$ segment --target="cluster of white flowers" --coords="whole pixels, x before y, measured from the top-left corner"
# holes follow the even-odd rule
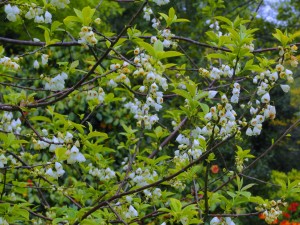
[[[30,20],[33,19],[35,23],[52,23],[52,14],[48,11],[44,12],[44,10],[42,8],[34,6],[29,8],[29,9],[25,15],[25,18]]]
[[[252,43],[248,44],[246,44],[242,47],[248,49],[249,49],[250,52],[253,52],[254,50],[254,44]]]
[[[87,100],[88,101],[96,99],[99,101],[99,104],[104,102],[105,95],[106,95],[104,91],[101,87],[99,87],[98,92],[94,90],[89,90],[87,93],[86,101]]]
[[[4,154],[1,154],[0,157],[0,168],[4,168],[4,167],[7,163],[7,159]]]
[[[281,64],[277,64],[274,72],[267,70],[257,75],[253,79],[253,83],[257,85],[257,89],[256,93],[260,98],[255,100],[256,107],[252,102],[247,103],[252,117],[248,123],[244,117],[241,121],[236,121],[236,117],[237,115],[224,93],[221,97],[221,104],[210,108],[210,112],[206,114],[204,118],[207,120],[207,124],[202,128],[200,134],[204,136],[209,136],[213,133],[222,138],[225,138],[240,129],[240,125],[244,127],[247,126],[246,135],[251,136],[255,136],[260,134],[262,129],[262,123],[267,119],[274,119],[276,115],[276,111],[275,106],[270,105],[270,97],[269,90],[273,88],[276,84],[276,82],[279,78],[286,79],[288,83],[293,82],[293,75],[292,71],[285,69]],[[203,68],[199,68],[199,73],[206,77],[208,77],[213,80],[219,80],[222,76],[231,78],[233,75],[233,69],[226,65],[222,65],[221,69],[214,67],[209,71]],[[238,103],[241,88],[239,83],[234,83],[230,100],[231,103]],[[208,92],[208,98],[212,99],[219,93],[213,90]],[[288,92],[290,90],[290,86],[286,84],[281,84],[280,86],[284,92]],[[239,65],[237,65],[237,73],[239,70]],[[241,108],[246,107],[242,103]]]
[[[12,155],[7,156],[7,157],[3,154],[1,154],[0,157],[0,168],[3,168],[8,162],[9,159],[13,165],[20,165],[20,161],[19,163]]]
[[[152,27],[156,29],[158,29],[160,25],[160,20],[155,18],[154,17],[151,21],[152,23]]]
[[[250,123],[251,127],[249,126],[246,131],[246,134],[249,136],[255,136],[260,134],[262,129],[262,123],[264,122],[265,118],[263,115],[256,115],[256,117],[251,120]],[[275,108],[274,105],[273,107]]]
[[[125,217],[125,218],[130,219],[134,217],[137,217],[138,215],[138,213],[136,209],[131,205],[130,205],[128,210],[127,212],[123,212]]]
[[[292,54],[296,52],[297,52],[298,48],[296,45],[295,45],[288,47],[284,49],[282,46],[278,46],[279,52],[280,57],[284,57],[285,60],[289,60],[290,65],[293,67],[297,67],[298,65],[298,58]]]
[[[212,80],[216,80],[220,79],[220,76],[228,77],[231,78],[233,74],[233,68],[230,68],[230,66],[226,65],[223,64],[221,68],[222,69],[219,69],[215,67],[213,67],[212,71],[210,73],[210,77]]]
[[[67,144],[73,143],[73,136],[70,132],[66,132],[66,134],[64,138],[64,142]]]
[[[5,12],[7,15],[7,19],[12,22],[14,22],[18,19],[17,18],[21,11],[20,10],[18,7],[19,6],[12,6],[9,4],[4,6],[6,7],[4,8]]]
[[[42,54],[41,58],[42,64],[42,65],[46,65],[48,63],[49,55],[45,54]]]
[[[174,153],[174,155],[173,162],[177,165],[184,165],[188,163],[189,161],[189,157],[187,153],[186,152],[180,153],[180,150],[176,150]]]
[[[151,16],[153,13],[152,9],[150,7],[146,7],[142,10],[144,11],[144,16],[143,17],[146,21],[150,21],[151,20]]]
[[[93,46],[93,45],[97,44],[98,41],[97,40],[95,36],[95,33],[93,32],[91,27],[84,26],[81,28],[81,32],[79,33],[80,39],[78,40],[78,44],[79,43],[86,47],[88,44]]]
[[[183,191],[186,187],[186,186],[185,182],[183,182],[180,180],[176,179],[175,181],[174,179],[172,184],[171,182],[171,186],[179,190]]]
[[[2,65],[6,67],[14,70],[18,70],[20,67],[18,63],[15,61],[18,61],[18,58],[14,58],[14,62],[11,58],[7,57],[4,57],[0,58],[0,65]]]
[[[189,138],[188,138],[181,134],[179,134],[176,139],[176,140],[180,145],[179,144],[179,149],[183,149],[187,147],[190,143],[190,142]]]
[[[52,16],[50,12],[48,11],[44,11],[44,9],[40,7],[39,8],[36,4],[32,3],[28,10],[25,14],[25,18],[30,20],[33,19],[35,23],[52,23]],[[22,13],[18,6],[12,6],[9,4],[7,5],[5,5],[5,11],[7,15],[7,19],[12,22],[18,21],[17,20],[17,19]]]
[[[49,146],[49,151],[52,152],[54,152],[56,148],[62,147],[63,141],[63,139],[59,137],[58,139],[56,136],[52,136],[54,137],[51,139],[45,137],[44,140],[46,141],[40,140],[34,140],[33,142],[33,146],[35,150],[39,150],[48,148]],[[43,133],[48,132],[44,129],[43,129],[42,133],[43,131]],[[48,143],[48,142],[52,142],[53,144]],[[46,134],[45,136],[47,136]]]
[[[209,28],[215,31],[218,36],[219,37],[223,35],[221,34],[223,34],[220,30],[219,22],[217,21],[206,20],[206,24],[209,25]]]
[[[153,0],[153,2],[160,6],[163,5],[165,5],[169,3],[171,1],[169,0]]]
[[[57,9],[62,9],[66,7],[66,4],[67,6],[70,2],[70,0],[51,0],[50,3],[52,5],[55,7],[59,8]]]
[[[130,173],[128,177],[130,178],[132,182],[133,182],[138,186],[144,186],[154,182],[158,177],[158,175],[156,171],[154,169],[152,173],[147,168],[144,170],[143,171],[140,167],[133,172]],[[126,166],[125,168],[127,169]]]
[[[205,140],[205,139],[199,132],[199,126],[198,129],[195,129],[192,131],[191,140],[183,135],[184,134],[179,134],[176,139],[176,140],[179,144],[178,148],[179,150],[174,151],[174,156],[173,160],[176,166],[181,166],[189,162],[191,158],[192,159],[195,160],[199,158],[202,154],[203,151],[206,151],[200,145],[200,139]],[[179,151],[183,151],[182,153]]]
[[[51,152],[55,152],[56,149],[63,146],[63,144],[69,144],[73,142],[73,135],[69,132],[68,131],[64,137],[63,134],[59,133],[58,132],[58,137],[54,136],[51,138],[53,139],[47,138],[48,134],[48,132],[46,129],[42,129],[42,133],[44,137],[43,137],[45,141],[42,140],[34,141],[34,149],[37,150],[45,149],[49,147],[49,151]],[[47,142],[51,142],[53,144],[51,144]]]
[[[274,221],[281,215],[282,215],[282,211],[280,210],[279,206],[283,205],[286,206],[286,203],[281,201],[282,200],[275,201],[273,200],[269,202],[256,207],[255,209],[258,211],[264,211],[263,214],[265,218],[265,222],[268,224],[273,224]]]
[[[77,162],[79,163],[83,162],[87,161],[86,160],[83,154],[79,152],[79,150],[77,146],[76,145],[72,145],[74,146],[69,150],[68,150],[66,154],[69,155],[68,160],[67,158],[67,163],[69,164],[73,164]]]
[[[206,77],[208,77],[213,80],[218,80],[222,77],[220,76],[227,77],[231,78],[233,76],[234,70],[228,65],[224,65],[224,63],[221,67],[221,69],[219,69],[215,67],[212,68],[210,72],[207,70],[203,68],[200,68],[199,70],[200,74]]]
[[[221,218],[217,217],[215,217],[210,221],[210,225],[235,225],[235,224],[230,217]]]
[[[44,78],[48,80],[45,85],[45,90],[58,91],[60,91],[64,89],[65,87],[65,81],[68,77],[68,76],[64,71],[53,78],[49,79],[50,78]]]
[[[232,91],[232,96],[230,101],[232,102],[230,103],[238,103],[239,99],[240,91],[240,84],[238,83],[234,83],[234,87]]]
[[[253,79],[253,83],[255,84],[259,84],[257,90],[257,95],[261,96],[262,95],[268,94],[268,90],[274,86],[276,81],[278,80],[278,74],[281,79],[286,79],[288,83],[292,83],[294,80],[292,71],[288,69],[285,69],[281,64],[277,64],[275,69],[277,70],[272,73],[268,70],[255,76]],[[284,92],[288,92],[290,88],[289,85],[286,85],[282,84],[281,87]],[[269,99],[268,95],[266,100],[263,96],[261,100],[263,102]]]
[[[163,99],[163,92],[159,91],[159,86],[165,91],[168,87],[167,79],[158,74],[156,69],[150,62],[152,61],[150,56],[144,53],[137,47],[134,51],[135,55],[134,62],[136,65],[136,70],[132,72],[133,77],[142,77],[144,85],[140,86],[139,91],[146,94],[146,102],[144,103],[135,98],[133,102],[129,102],[124,105],[124,107],[129,109],[134,114],[134,118],[138,120],[138,124],[140,127],[143,123],[146,129],[151,129],[152,125],[159,120],[158,115],[149,113],[152,107],[155,111],[159,111],[162,107]],[[111,69],[115,70],[119,70],[120,66],[119,64],[112,64]],[[118,77],[124,74],[123,73],[124,68],[122,68],[118,72],[122,73]],[[162,66],[161,62],[157,62],[159,66]],[[118,78],[116,81],[119,82]],[[109,82],[112,83],[112,81]]]
[[[162,194],[161,193],[161,189],[159,188],[155,188],[152,192],[148,189],[145,189],[143,192],[148,200],[150,197],[151,199],[156,200],[160,198]]]
[[[171,30],[167,28],[168,29],[161,30],[163,31],[159,30],[158,32],[158,36],[164,37],[163,38],[163,42],[162,42],[164,47],[167,48],[172,47],[170,46],[177,47],[177,43],[178,42],[172,41],[172,37],[176,36],[172,33],[171,34]],[[155,40],[155,37],[153,37],[152,36],[151,40],[154,44]]]
[[[91,163],[87,166],[90,168],[89,173],[91,175],[95,177],[98,177],[100,181],[104,181],[112,179],[116,177],[115,172],[116,171],[114,171],[108,167],[105,169],[101,169],[94,167]]]
[[[279,78],[288,80],[286,82],[292,83],[294,80],[292,71],[284,68],[282,64],[277,64],[274,72],[267,70],[257,75],[253,79],[253,83],[258,84],[257,89],[257,95],[260,96],[260,100],[256,100],[256,108],[253,107],[251,102],[247,103],[251,106],[250,110],[250,114],[254,116],[251,121],[246,131],[247,136],[260,135],[262,128],[262,123],[267,119],[274,119],[276,116],[276,110],[275,106],[270,105],[270,97],[269,90],[275,86],[276,82]],[[286,84],[281,84],[280,86],[284,92],[288,92],[290,90],[290,86]],[[261,103],[266,104],[262,106],[261,107]]]
[[[119,63],[115,64],[111,64],[110,67],[111,70],[118,70],[119,75],[114,79],[111,79],[109,82],[109,86],[113,87],[113,88],[117,86],[118,84],[115,82],[123,83],[130,87],[131,85],[130,80],[127,75],[131,73],[131,71],[128,66],[129,66],[129,63],[125,61],[124,61],[122,65],[122,68]],[[119,70],[117,69],[121,69]]]
[[[209,26],[209,28],[214,29],[217,31],[221,30],[220,29],[219,22],[217,21],[213,21],[215,22],[208,20],[206,22],[207,24],[211,24]]]
[[[166,28],[162,30],[159,29],[160,23],[161,25],[160,19],[154,18],[151,20],[151,14],[152,16],[153,12],[150,7],[145,7],[144,10],[144,16],[143,18],[147,21],[151,21],[152,25],[153,28],[157,29],[157,35],[162,41],[164,47],[167,48],[171,47],[172,46],[176,48],[177,46],[177,42],[173,41],[172,42],[172,37],[176,36],[170,32],[172,31],[168,28]],[[156,42],[159,39],[155,36],[152,36],[151,39],[150,38],[152,44]],[[165,1],[160,1],[159,5],[160,5]],[[169,0],[164,3],[165,4],[166,4],[170,1]]]
[[[236,122],[236,118],[237,114],[233,109],[232,105],[229,103],[227,98],[225,94],[221,95],[221,100],[223,104],[219,104],[219,103],[215,106],[211,107],[209,112],[204,117],[208,122],[201,130],[201,132],[199,129],[200,134],[204,136],[209,136],[214,132],[217,138],[218,136],[224,139],[228,137],[232,134],[237,131],[238,127],[238,125]],[[216,123],[215,125],[213,124]]]
[[[33,141],[34,145],[34,149],[38,150],[45,149],[49,147],[49,151],[54,153],[56,149],[62,147],[66,145],[69,149],[72,145],[72,148],[66,151],[66,153],[68,157],[67,162],[68,164],[72,164],[78,162],[80,163],[86,161],[86,160],[83,154],[79,152],[78,146],[79,148],[80,146],[79,140],[74,143],[73,138],[73,134],[67,131],[65,135],[64,135],[60,133],[59,132],[58,137],[54,136],[51,138],[53,139],[47,138],[49,132],[45,129],[43,129],[42,132],[45,137],[43,137],[45,141],[41,140],[36,141],[36,140]],[[50,173],[52,170],[49,169]]]
[[[2,115],[1,123],[3,131],[10,132],[16,132],[14,133],[19,134],[21,131],[21,121],[18,117],[18,119],[13,119],[13,115],[12,112],[4,112],[3,117]]]
[[[11,155],[10,154],[7,158],[11,161],[12,164],[16,165],[20,165],[22,163],[18,161],[17,162],[16,158],[15,158]]]
[[[176,36],[170,32],[172,31],[169,29],[165,29],[163,30],[158,30],[158,36],[161,37],[162,37],[163,41],[162,43],[165,48],[168,48],[172,46],[173,46],[175,49],[178,45],[176,41],[172,41],[172,37]],[[156,36],[152,36],[150,40],[153,45],[158,39]],[[153,25],[151,25],[155,28],[157,28],[159,24],[156,24],[156,19],[155,19],[151,21],[153,21]]]
[[[139,100],[135,98],[134,101],[135,102],[129,102],[124,105],[124,107],[130,110],[130,112],[134,114],[134,118],[138,120],[137,124],[138,124],[140,127],[143,123],[146,129],[151,129],[152,125],[159,121],[157,114],[152,115],[150,114],[149,113],[150,106],[146,103],[147,104],[142,104]],[[149,104],[149,102],[156,106],[155,110],[159,110],[161,106],[153,101],[153,100],[150,102],[151,97],[150,99],[149,97],[148,102]]]
[[[294,82],[293,73],[291,70],[284,68],[281,64],[277,64],[279,65],[276,65],[276,69],[279,74],[279,77],[282,79],[287,80],[288,83],[292,83]]]
[[[62,163],[56,162],[55,163],[55,168],[56,172],[55,170],[54,172],[52,168],[49,168],[45,173],[45,174],[50,176],[56,179],[59,177],[60,177],[65,173],[65,169],[64,171],[63,168],[61,164]]]

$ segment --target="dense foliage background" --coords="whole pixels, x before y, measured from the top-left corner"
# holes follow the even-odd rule
[[[299,124],[300,106],[299,93],[300,87],[299,53],[300,1],[226,1],[218,0],[192,1],[188,0],[118,1],[101,0],[73,1],[64,0],[36,1],[1,1],[0,24],[0,140],[0,224],[231,224],[288,224],[299,220],[300,135]],[[263,115],[263,121],[258,126],[251,124],[256,115]],[[273,105],[276,109],[276,117],[266,113]],[[247,128],[258,129],[258,133],[249,135]],[[267,85],[262,94],[257,94],[262,83]],[[248,112],[252,106],[257,109],[256,113]],[[292,73],[292,78],[281,73]]]

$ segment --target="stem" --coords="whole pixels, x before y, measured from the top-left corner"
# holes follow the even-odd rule
[[[205,179],[204,195],[205,207],[205,214],[204,219],[206,219],[208,215],[209,211],[208,198],[208,181],[209,171],[209,167],[210,163],[207,162],[206,168]]]

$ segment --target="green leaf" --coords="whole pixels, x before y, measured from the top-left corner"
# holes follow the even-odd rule
[[[220,59],[228,60],[228,58],[225,54],[219,53],[211,53],[213,54],[209,54],[206,56],[210,61],[211,58],[215,58]]]
[[[9,210],[10,206],[10,204],[8,203],[1,203],[0,206],[0,214],[3,215]]]
[[[169,156],[165,156],[167,155],[163,156],[162,156],[156,159],[155,160],[155,164],[157,164],[162,161],[168,159],[172,158]]]
[[[50,34],[48,30],[45,30],[44,33],[44,37],[46,44],[46,45],[50,45],[51,43]]]
[[[79,223],[82,225],[99,225],[99,222],[98,222],[93,219],[85,219]]]
[[[263,200],[264,199],[259,196],[253,196],[249,198],[249,201],[255,203],[259,204],[263,204],[266,202]]]
[[[63,147],[59,147],[55,149],[55,154],[58,161],[62,161],[68,159],[68,155],[66,154],[67,150],[67,149]]]
[[[171,210],[167,208],[161,208],[157,210],[159,211],[169,213],[171,212]]]
[[[209,106],[207,104],[201,103],[200,102],[200,106],[202,110],[204,113],[205,114],[207,114],[209,111]]]
[[[77,16],[82,23],[83,23],[83,15],[81,11],[77,9],[74,8],[74,11]]]
[[[103,137],[107,139],[108,137],[108,135],[106,133],[95,131],[91,132],[90,132],[86,138],[87,139],[88,139],[96,137]]]
[[[159,40],[157,40],[154,44],[153,46],[155,51],[160,52],[162,52],[164,48],[163,43]]]
[[[207,31],[205,34],[213,41],[217,41],[219,38],[217,34],[215,32],[211,31]]]
[[[75,60],[77,61],[73,61],[70,65],[70,70],[75,69],[79,64],[79,60]]]
[[[167,24],[169,20],[169,16],[163,13],[159,13],[165,20]]]
[[[174,93],[179,95],[185,98],[185,99],[192,100],[191,95],[191,94],[184,90],[178,89],[172,91],[174,92]]]
[[[182,18],[178,18],[180,19],[176,19],[175,22],[190,22],[190,20]]]
[[[242,191],[237,193],[239,193],[239,194],[247,198],[248,200],[250,198],[251,194],[251,193],[246,191]]]
[[[57,28],[63,24],[64,23],[62,23],[58,21],[54,21],[53,23],[52,21],[51,28],[51,33],[52,33],[57,30]]]
[[[230,197],[235,198],[237,195],[235,193],[228,191],[227,192],[227,193]]]
[[[16,204],[13,208],[12,213],[14,216],[17,216],[22,218],[26,220],[29,220],[29,212],[27,210],[19,208]]]
[[[254,186],[255,185],[257,184],[248,184],[242,188],[241,191],[245,191],[250,188]]]
[[[172,211],[176,212],[180,212],[182,208],[182,204],[181,203],[178,199],[170,198],[170,207]]]
[[[0,54],[1,56],[4,52],[4,48],[1,44],[0,49]]]
[[[89,26],[92,21],[92,18],[94,14],[96,9],[91,9],[90,6],[86,6],[88,7],[83,8],[82,13],[83,20],[81,21],[83,21],[83,25],[85,26]]]
[[[172,6],[169,10],[169,18],[172,19],[175,17],[175,11],[173,7]]]
[[[84,126],[85,125],[78,124],[71,121],[68,122],[71,123],[72,127],[73,125],[82,135],[84,132],[84,128],[83,130]]]
[[[193,205],[189,205],[185,207],[182,211],[183,214],[188,214],[192,212],[192,211],[197,209],[196,204],[191,204]]]
[[[257,65],[253,65],[253,60],[248,60],[245,65],[243,69],[244,71],[248,70],[258,72],[263,72],[264,70],[264,69]]]
[[[29,120],[34,121],[41,121],[49,123],[51,123],[51,121],[48,117],[42,116],[32,116],[34,117],[30,117]]]
[[[80,23],[82,22],[78,17],[74,16],[67,16],[63,21],[66,26],[70,28],[74,22],[78,22]]]
[[[220,21],[222,21],[229,25],[230,26],[234,25],[233,24],[231,21],[231,20],[228,19],[228,18],[220,16],[216,16],[215,18]]]
[[[143,47],[150,55],[155,57],[156,55],[156,53],[154,47],[150,44],[142,41],[138,41],[140,42],[137,42],[139,46]]]
[[[175,57],[182,56],[183,54],[179,52],[175,51],[169,51],[165,52],[158,52],[157,54],[157,58],[160,59]]]

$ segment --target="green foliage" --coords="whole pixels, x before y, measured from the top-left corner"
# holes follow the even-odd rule
[[[285,122],[281,129],[293,122],[296,130],[296,116],[284,114],[281,110],[290,111],[288,105],[278,97],[284,91],[296,89],[291,84],[295,79],[298,86],[296,67],[299,59],[296,43],[299,39],[300,33],[294,29],[273,29],[270,24],[256,17],[254,12],[260,5],[256,0],[243,3],[236,1],[229,2],[208,0],[199,2],[187,1],[172,1],[168,4],[158,0],[148,1],[40,1],[19,0],[1,3],[2,29],[0,33],[0,135],[0,220],[3,224],[157,224],[168,225],[211,224],[217,220],[213,225],[228,224],[257,224],[246,216],[255,215],[254,210],[271,212],[278,210],[272,204],[274,199],[292,200],[299,201],[299,172],[295,170],[287,174],[273,170],[271,180],[273,184],[269,192],[267,178],[269,165],[264,163],[267,156],[276,160],[277,151],[271,151],[278,142],[275,138],[275,123],[283,123],[281,119],[273,121],[276,115]],[[285,137],[293,142],[287,147],[299,145],[298,137],[290,130],[291,135],[280,137],[281,143]],[[237,217],[231,221],[227,214]],[[262,141],[257,137],[262,132]]]

